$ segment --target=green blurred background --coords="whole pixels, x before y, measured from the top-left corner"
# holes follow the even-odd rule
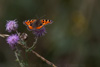
[[[42,19],[49,19],[54,21],[55,22],[50,25],[48,25],[46,26],[47,34],[44,36],[39,38],[37,43],[36,46],[35,51],[47,59],[52,62],[59,67],[100,67],[100,29],[100,0],[0,0],[0,33],[3,34],[3,33],[12,34],[5,31],[5,25],[7,20],[12,20],[17,19],[19,26],[18,31],[22,33],[24,32],[28,34],[29,36],[28,41],[27,39],[28,46],[31,46],[34,40],[34,36],[35,37],[32,33],[33,32],[28,31],[25,25],[23,25],[23,21],[30,19],[37,19],[36,16],[41,17],[45,15],[47,15]],[[0,67],[20,67],[18,63],[14,60],[16,60],[14,53],[10,48],[8,44],[6,43],[6,39],[0,37]],[[29,67],[51,67],[44,62],[33,54],[31,53],[27,53],[27,60],[29,64]],[[26,60],[26,57],[24,49],[20,47],[23,51],[22,50],[23,55],[23,59]]]

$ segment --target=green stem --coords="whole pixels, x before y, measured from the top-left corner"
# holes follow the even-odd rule
[[[15,51],[16,60],[18,61],[20,66],[23,67],[24,67],[23,63],[19,60],[18,53]]]
[[[36,44],[38,39],[38,37],[36,37],[34,43],[33,41],[33,45],[27,50],[27,52],[33,49],[33,48]]]

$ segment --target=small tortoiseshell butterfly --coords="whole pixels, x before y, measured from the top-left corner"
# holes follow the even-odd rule
[[[50,24],[54,21],[50,20],[44,19],[39,20],[41,19],[36,20],[38,19],[33,19],[31,20],[25,21],[24,23],[28,28],[29,31],[36,29],[40,29],[44,26],[48,24]]]

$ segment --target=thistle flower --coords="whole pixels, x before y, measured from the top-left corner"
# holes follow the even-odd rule
[[[18,28],[18,24],[17,24],[16,20],[9,20],[8,22],[7,20],[6,29],[8,32],[14,31]]]
[[[33,30],[33,35],[34,33],[37,37],[45,35],[46,32],[47,34],[45,27],[40,28],[42,29],[37,29]]]
[[[11,48],[11,49],[15,49],[15,47],[17,44],[19,40],[19,36],[17,34],[13,34],[11,35],[7,38],[7,42]]]

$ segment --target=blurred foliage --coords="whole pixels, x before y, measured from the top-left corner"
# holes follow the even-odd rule
[[[100,30],[99,32],[100,24],[100,18],[99,20],[100,14],[100,1],[98,0],[0,0],[0,33],[7,33],[5,30],[5,25],[7,20],[12,20],[17,19],[19,26],[19,27],[18,31],[22,33],[22,32],[26,32],[29,36],[28,41],[27,39],[28,46],[31,46],[34,40],[34,35],[29,31],[27,29],[23,24],[23,21],[30,19],[39,19],[35,16],[38,16],[39,18],[45,15],[47,15],[42,19],[49,19],[54,21],[54,23],[50,25],[46,26],[47,34],[44,36],[39,38],[38,42],[35,49],[38,53],[55,64],[59,67],[99,67],[100,65]],[[13,51],[9,48],[9,46],[4,39],[0,37],[0,67],[19,67],[19,64],[13,60],[15,60],[15,58]],[[28,55],[28,62],[30,66],[31,67],[51,67],[46,64],[46,63],[42,61],[33,54],[29,53],[27,53]],[[25,59],[25,53],[23,53],[23,59]],[[23,47],[19,49],[23,49],[22,53],[24,51]]]

